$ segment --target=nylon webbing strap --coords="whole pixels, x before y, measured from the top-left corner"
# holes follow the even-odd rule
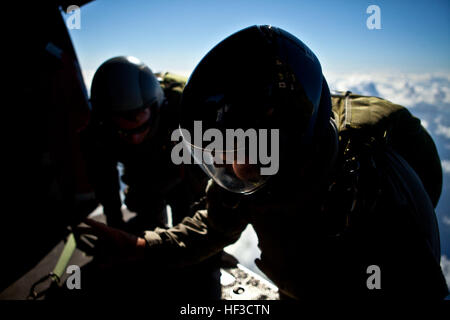
[[[73,233],[70,233],[69,235],[66,243],[61,254],[53,271],[53,275],[57,277],[57,281],[59,281],[64,273],[66,269],[68,263],[73,254],[73,253],[76,248],[76,242],[75,237]]]
[[[31,286],[30,291],[28,298],[31,299],[36,299],[44,295],[51,289],[53,285],[59,285],[61,278],[64,273],[72,255],[76,248],[76,242],[74,234],[70,233],[65,244],[60,256],[52,272],[51,272],[36,282]],[[37,287],[50,279],[51,279],[51,286],[43,290],[37,290]]]

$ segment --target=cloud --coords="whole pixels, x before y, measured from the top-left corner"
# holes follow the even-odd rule
[[[424,128],[427,129],[429,128],[429,122],[427,120],[421,119],[421,123]]]
[[[417,106],[426,105],[433,106],[440,109],[446,109],[450,108],[450,74],[444,73],[414,74],[398,74],[376,73],[330,73],[325,75],[329,83],[330,88],[334,90],[349,90],[355,93],[366,95],[378,96],[399,104],[412,108]]]
[[[439,121],[435,121],[437,125],[437,126],[434,132],[436,135],[440,135],[445,137],[448,139],[450,139],[450,126],[446,126],[441,123],[441,117],[439,117],[435,120],[439,119]]]
[[[450,160],[442,160],[441,163],[443,172],[449,174],[450,174]]]
[[[253,264],[255,259],[260,257],[260,251],[257,246],[258,240],[257,236],[252,226],[249,224],[241,235],[240,239],[235,243],[225,248],[226,251],[231,254],[236,256],[241,263],[247,266]]]
[[[441,255],[441,267],[447,283],[447,285],[450,289],[450,260],[446,257],[448,256],[443,255],[442,257]]]
[[[94,75],[96,70],[82,70],[82,73],[85,84],[88,91],[88,95],[90,96],[90,89],[92,81]]]
[[[442,219],[443,223],[450,226],[450,217],[446,216],[445,215]]]
[[[255,259],[260,257],[261,252],[258,246],[258,238],[251,224],[249,224],[246,228],[241,235],[239,240],[233,244],[226,247],[225,250],[228,253],[234,256],[238,259],[240,263],[252,271],[262,276],[267,279],[267,276],[259,270],[254,261]]]

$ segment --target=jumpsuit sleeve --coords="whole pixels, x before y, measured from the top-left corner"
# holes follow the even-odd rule
[[[153,231],[146,231],[144,236],[149,246],[149,256],[152,260],[156,258],[158,262],[164,265],[177,267],[190,265],[198,263],[219,252],[226,246],[233,243],[238,240],[242,232],[248,224],[247,220],[239,208],[234,209],[228,208],[215,204],[214,205],[209,202],[207,210],[198,210],[193,217],[186,217],[177,225],[169,229],[165,229],[157,228]]]

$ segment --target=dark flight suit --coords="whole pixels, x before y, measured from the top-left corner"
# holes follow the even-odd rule
[[[201,170],[194,167],[188,168],[174,165],[171,159],[171,151],[174,144],[171,140],[172,131],[178,127],[178,118],[177,109],[183,87],[178,79],[169,74],[164,74],[162,84],[168,103],[162,106],[159,125],[156,135],[138,145],[129,145],[121,143],[111,135],[111,131],[93,126],[89,127],[89,133],[84,137],[89,174],[97,196],[104,208],[104,212],[108,219],[117,217],[121,212],[120,188],[117,163],[121,162],[124,167],[122,180],[127,186],[125,193],[125,203],[130,211],[136,212],[138,217],[144,217],[131,227],[126,225],[126,231],[139,234],[146,229],[162,225],[160,213],[168,203],[172,209],[173,223],[178,223],[183,218],[191,215],[196,211],[191,211],[191,205],[204,195],[206,180],[196,179],[197,175],[190,170]],[[204,261],[194,268],[186,268],[182,270],[160,270],[156,273],[148,273],[149,267],[144,264],[116,265],[105,268],[94,262],[85,266],[82,271],[82,285],[84,289],[79,292],[80,298],[101,297],[105,299],[120,297],[124,298],[181,299],[191,298],[196,299],[220,299],[219,268],[220,254]],[[71,291],[68,296],[74,296]]]
[[[279,288],[283,297],[299,298],[386,297],[405,299],[445,297],[448,291],[439,263],[440,259],[439,231],[431,198],[438,199],[440,193],[429,196],[424,185],[417,174],[401,155],[389,146],[359,139],[358,132],[363,132],[364,125],[356,120],[363,120],[356,110],[351,119],[343,101],[333,99],[333,109],[340,136],[340,145],[338,159],[333,171],[322,185],[314,179],[321,168],[309,169],[310,175],[304,176],[302,181],[290,181],[273,189],[282,189],[281,193],[274,197],[262,189],[253,195],[242,197],[238,206],[229,205],[222,196],[233,197],[213,183],[208,186],[208,210],[198,211],[194,217],[186,217],[182,223],[168,230],[160,229],[145,232],[151,260],[175,266],[186,265],[198,262],[237,240],[248,223],[252,224],[258,237],[262,257],[255,263]],[[412,138],[429,139],[428,135],[416,118],[404,113],[409,124],[402,123],[402,130]],[[380,268],[381,290],[369,289],[367,283],[373,264]],[[348,141],[352,142],[350,159],[358,159],[357,171],[345,170]],[[382,117],[383,111],[379,106],[363,112],[367,121]],[[356,171],[357,182],[352,182],[353,176]],[[430,150],[435,147],[431,140]]]

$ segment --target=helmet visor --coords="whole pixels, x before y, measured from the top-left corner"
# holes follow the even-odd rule
[[[257,190],[266,183],[270,176],[261,174],[261,170],[262,166],[248,155],[248,149],[243,145],[235,144],[232,148],[222,149],[214,149],[202,148],[195,145],[191,144],[189,140],[181,133],[184,146],[190,153],[196,164],[200,165],[203,171],[219,185],[229,191],[237,193],[250,194]]]

